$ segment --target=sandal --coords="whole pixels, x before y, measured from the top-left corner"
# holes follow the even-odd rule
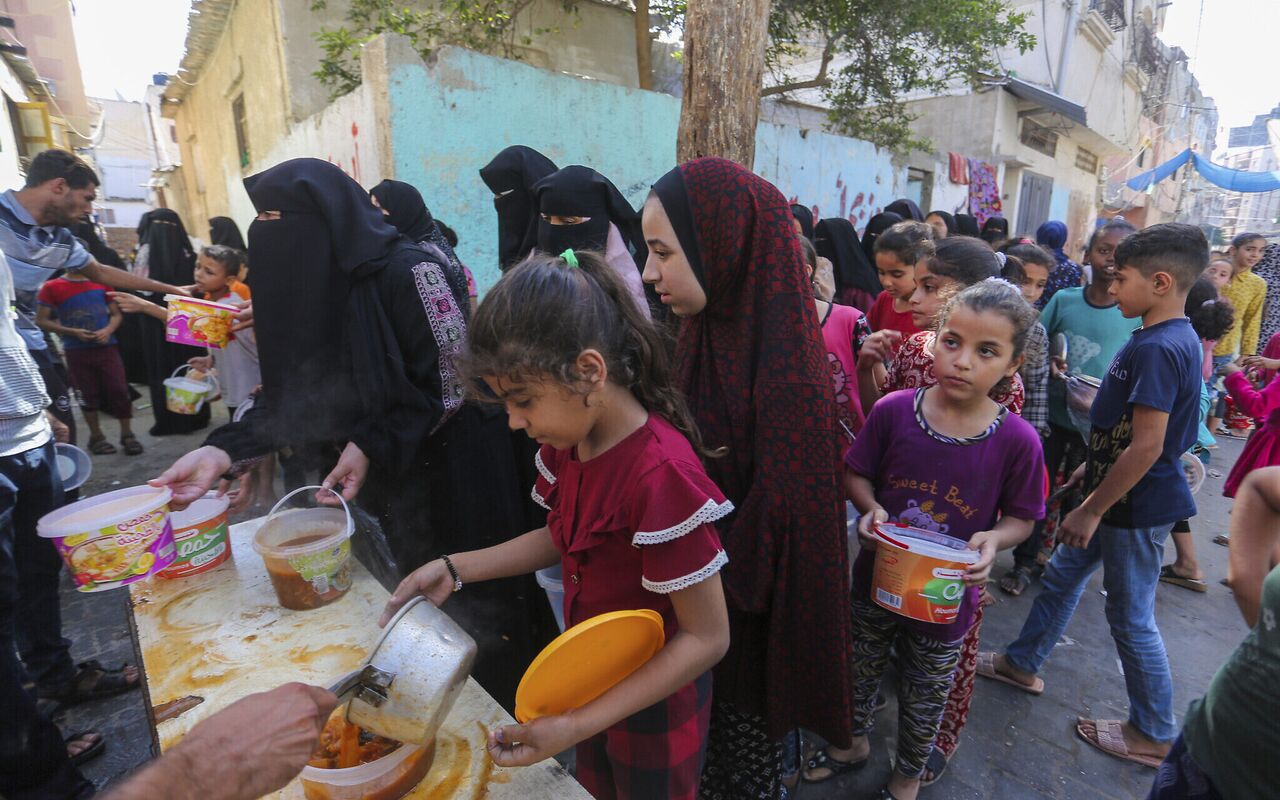
[[[1164,759],[1156,756],[1130,753],[1124,740],[1121,728],[1122,721],[1114,719],[1094,719],[1078,718],[1076,728],[1078,736],[1090,745],[1111,756],[1136,763],[1157,770]],[[1094,735],[1091,736],[1084,731],[1086,721],[1094,725]]]
[[[1226,547],[1229,547],[1230,539],[1229,535],[1223,534],[1219,534],[1212,539],[1213,543]]]
[[[40,690],[38,696],[58,701],[60,708],[66,708],[93,700],[121,694],[137,689],[141,686],[141,677],[140,673],[131,683],[124,671],[131,665],[123,664],[117,669],[106,669],[97,659],[78,664],[76,675],[58,690]]]
[[[1037,676],[1032,684],[1026,684],[997,671],[995,667],[996,652],[980,652],[978,655],[976,672],[979,676],[1001,682],[1033,695],[1038,696],[1043,693],[1045,685],[1043,679]]]
[[[937,782],[942,776],[946,770],[949,763],[949,759],[940,752],[935,746],[929,756],[926,762],[925,768],[927,772],[932,774],[932,778],[927,779],[922,775],[920,779],[920,783],[921,787],[925,787]]]
[[[142,454],[145,450],[134,434],[121,437],[121,445],[123,446],[125,454],[131,456]]]
[[[891,793],[887,787],[880,790],[880,792],[878,796],[878,800],[897,800],[897,798]]]
[[[1026,567],[1014,567],[1008,571],[1000,581],[1000,587],[1003,592],[1015,597],[1020,596],[1031,583],[1031,570]]]
[[[1170,584],[1201,593],[1207,592],[1207,584],[1205,580],[1189,578],[1178,574],[1173,570],[1173,565],[1169,564],[1162,567],[1159,574],[1159,580]]]
[[[68,753],[69,760],[72,765],[78,767],[99,755],[105,750],[106,742],[102,735],[94,731],[86,730],[64,737],[64,741],[69,750],[72,743],[81,742],[91,736],[98,737],[88,747],[75,754]]]
[[[117,453],[116,447],[106,440],[105,436],[91,437],[88,445],[90,453],[97,455],[109,455]]]
[[[830,756],[825,748],[819,750],[807,760],[802,772],[802,780],[806,783],[822,783],[844,774],[862,769],[870,761],[870,756],[857,761],[847,762],[838,760]],[[826,777],[814,779],[810,778],[807,773],[816,769],[826,769],[829,773]]]

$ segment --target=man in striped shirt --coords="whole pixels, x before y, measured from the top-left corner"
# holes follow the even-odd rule
[[[30,679],[40,695],[68,704],[137,687],[136,668],[112,672],[93,665],[74,666],[69,653],[69,642],[62,637],[58,581],[62,561],[49,541],[37,536],[36,521],[62,504],[62,484],[55,465],[52,430],[46,409],[51,402],[36,359],[53,357],[34,320],[35,294],[58,270],[75,271],[114,288],[174,292],[175,288],[97,263],[66,227],[90,212],[99,180],[87,163],[65,151],[44,151],[32,161],[24,188],[0,195],[0,247],[5,257],[0,267],[0,705],[6,712],[0,731],[0,796],[43,796],[76,797],[91,789],[68,759],[68,750],[88,750],[102,740],[95,734],[66,744],[55,726],[38,713],[34,696],[22,687]]]

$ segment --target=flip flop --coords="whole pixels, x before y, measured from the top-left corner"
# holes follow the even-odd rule
[[[996,653],[992,652],[980,652],[978,655],[976,673],[980,676],[1001,682],[1021,690],[1034,696],[1038,696],[1043,693],[1045,685],[1043,679],[1037,676],[1032,684],[1025,684],[996,671],[994,661]]]
[[[70,763],[77,767],[101,754],[105,749],[107,740],[95,731],[85,730],[64,737],[64,742],[68,745],[90,735],[98,735],[97,740],[87,748],[74,756],[69,756]]]
[[[1230,538],[1229,535],[1219,534],[1214,537],[1212,541],[1216,544],[1227,547],[1229,547]]]
[[[823,747],[807,760],[801,772],[802,782],[816,784],[825,782],[844,774],[862,769],[870,761],[870,756],[858,761],[844,762],[831,757]],[[830,774],[823,778],[811,779],[803,773],[820,768],[828,770]]]
[[[1001,590],[1005,593],[1012,596],[1020,596],[1030,585],[1032,581],[1031,569],[1022,567],[1016,567],[1011,569],[1001,578],[1000,585]],[[1016,581],[1016,585],[1011,583],[1014,588],[1006,588],[1006,581],[1010,581],[1011,579]]]
[[[1122,732],[1122,721],[1114,719],[1101,719],[1089,720],[1085,718],[1078,718],[1076,728],[1078,736],[1093,747],[1111,756],[1136,763],[1157,770],[1164,759],[1152,756],[1130,753],[1124,740]],[[1085,732],[1083,726],[1087,722],[1092,722],[1095,728],[1095,736],[1091,737]]]
[[[1206,581],[1189,578],[1179,575],[1174,570],[1171,564],[1162,566],[1159,576],[1160,581],[1201,593],[1207,592],[1207,585]]]
[[[930,779],[926,779],[922,776],[920,780],[921,787],[925,787],[933,784],[940,780],[946,770],[949,763],[949,759],[940,752],[935,746],[931,752],[925,764],[926,771],[932,773],[933,777]]]

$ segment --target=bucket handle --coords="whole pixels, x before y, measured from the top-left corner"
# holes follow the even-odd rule
[[[880,523],[875,523],[873,524],[875,534],[887,542],[905,550],[910,550],[909,546],[885,534]]]
[[[290,498],[302,492],[313,490],[322,490],[327,491],[334,495],[340,502],[346,514],[349,528],[354,525],[354,519],[347,503],[340,493],[326,487],[318,485],[313,485],[309,486],[302,486],[290,492],[281,498],[273,507],[266,517],[269,519],[274,517],[284,503]]]
[[[219,382],[212,372],[206,373],[205,382],[211,384],[210,389],[210,394],[215,395],[219,394],[221,390]],[[184,370],[190,370],[193,368],[188,364],[182,364],[171,373],[170,379],[178,377],[178,373]]]

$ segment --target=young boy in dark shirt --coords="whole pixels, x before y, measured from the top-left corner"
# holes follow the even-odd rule
[[[1071,479],[1084,478],[1085,501],[1064,518],[1057,534],[1060,544],[1043,575],[1044,591],[1037,597],[1020,634],[1002,655],[987,653],[979,656],[979,674],[1040,694],[1045,683],[1036,675],[1063,634],[1092,573],[1103,566],[1107,616],[1123,668],[1130,705],[1128,721],[1078,718],[1077,733],[1087,742],[1111,755],[1156,767],[1179,732],[1173,715],[1171,674],[1163,641],[1155,621],[1154,610],[1164,545],[1174,522],[1195,515],[1195,505],[1177,460],[1196,440],[1203,350],[1184,312],[1187,293],[1208,263],[1208,243],[1198,227],[1166,223],[1138,232],[1121,243],[1114,254],[1118,269],[1110,291],[1125,318],[1141,317],[1143,323],[1113,359],[1092,408],[1088,460]]]

